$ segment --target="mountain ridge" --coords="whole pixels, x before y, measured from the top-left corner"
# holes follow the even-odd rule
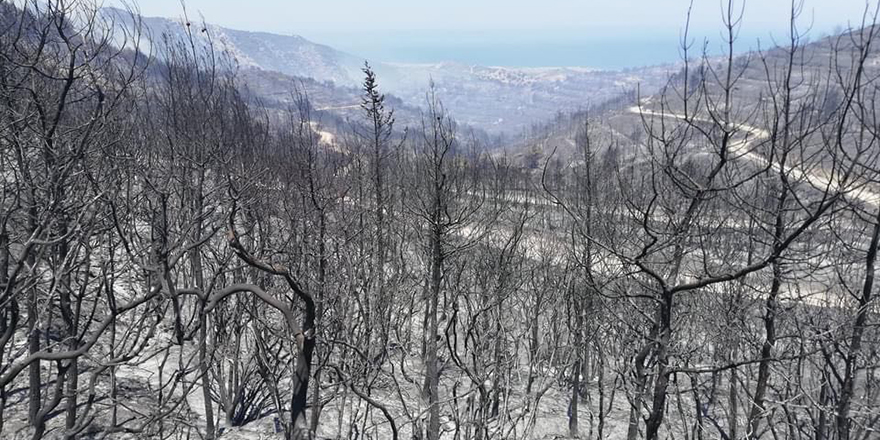
[[[613,99],[636,88],[652,91],[658,90],[677,66],[673,64],[618,70],[607,70],[588,67],[531,67],[517,68],[480,65],[446,61],[424,64],[387,62],[380,60],[371,63],[384,93],[398,97],[407,105],[418,108],[425,105],[425,93],[432,83],[446,109],[460,122],[496,134],[520,135],[534,124],[549,120],[559,112],[572,112]],[[299,35],[283,35],[260,31],[237,30],[206,23],[202,29],[227,52],[233,56],[241,67],[259,69],[299,77],[305,77],[343,87],[360,87],[365,59],[313,41]],[[184,32],[185,20],[159,17],[140,17],[153,35]]]

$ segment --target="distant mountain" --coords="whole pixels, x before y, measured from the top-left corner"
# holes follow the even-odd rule
[[[330,81],[340,85],[357,85],[361,76],[360,69],[363,64],[363,60],[325,45],[317,44],[297,35],[279,35],[270,33],[241,31],[191,20],[188,24],[182,19],[173,19],[158,17],[141,17],[144,28],[148,31],[152,41],[158,41],[166,34],[177,38],[185,37],[187,28],[199,37],[210,36],[217,47],[235,57],[239,65],[244,68],[255,68],[315,79],[321,81]],[[103,14],[131,25],[131,17],[129,13],[120,9],[107,7],[102,9]]]
[[[250,66],[292,75],[308,77],[323,81],[331,81],[340,85],[356,85],[362,76],[360,69],[363,65],[363,60],[325,45],[316,44],[302,37],[293,35],[288,36],[259,32],[248,32],[212,26],[214,34],[224,46],[233,50],[239,62],[244,66]]]
[[[617,71],[582,68],[516,68],[479,66],[456,63],[412,64],[372,62],[383,91],[397,96],[408,106],[423,107],[429,84],[433,81],[439,97],[448,111],[460,122],[494,133],[520,134],[534,124],[549,120],[560,112],[568,112],[596,105],[639,87],[646,93],[652,93],[664,84],[670,72],[676,70],[676,66],[668,65]],[[204,25],[193,22],[188,26],[199,26],[197,35],[208,34],[218,46],[235,57],[242,68],[277,72],[288,75],[310,78],[320,82],[332,82],[335,86],[358,87],[362,78],[363,59],[327,46],[312,42],[300,36],[235,30],[213,25]],[[146,17],[143,22],[155,39],[164,33],[182,35],[187,25],[180,20]],[[118,10],[105,10],[120,15]],[[357,105],[356,100],[346,105]]]

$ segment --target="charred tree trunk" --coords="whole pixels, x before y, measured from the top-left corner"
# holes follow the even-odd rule
[[[28,418],[30,425],[35,427],[40,412],[42,396],[41,362],[38,360],[29,365],[28,370],[29,381],[28,388],[29,401]],[[38,329],[39,292],[36,286],[31,286],[27,304],[28,316],[27,322],[28,340],[28,351],[31,356],[40,351],[41,345],[39,327]],[[37,218],[36,203],[31,196],[31,203],[34,203],[29,210],[28,221],[30,231],[34,231],[38,228],[36,224]],[[36,256],[32,253],[28,255],[28,267],[34,267],[36,263]]]
[[[863,338],[869,314],[869,307],[872,301],[878,250],[880,243],[880,209],[878,209],[875,219],[871,240],[865,260],[865,277],[861,294],[858,300],[858,307],[849,342],[849,346],[844,362],[844,375],[837,404],[836,427],[838,440],[849,440],[851,433],[851,421],[849,417],[855,386],[855,378],[858,367],[857,363],[862,350]]]
[[[440,197],[439,192],[435,198],[435,221],[431,237],[431,273],[429,295],[427,306],[427,318],[425,360],[426,368],[424,391],[429,406],[428,413],[427,440],[439,440],[440,431],[439,412],[439,376],[438,353],[438,309],[441,290],[443,257],[442,246],[442,229],[439,223],[440,211]]]
[[[575,438],[579,438],[578,413],[579,408],[578,407],[580,397],[579,395],[581,368],[581,364],[580,355],[578,354],[573,367],[574,378],[573,379],[569,406],[568,410],[569,414],[569,422],[568,426],[569,432],[569,437]],[[575,347],[579,347],[578,343]]]

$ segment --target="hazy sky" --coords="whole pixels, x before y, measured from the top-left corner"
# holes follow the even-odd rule
[[[682,26],[689,0],[370,0],[186,0],[187,7],[194,12],[202,12],[210,21],[231,27],[293,33],[309,31],[392,30],[431,29],[438,30],[512,30],[516,29],[549,30],[564,28],[597,28],[618,31]],[[805,20],[813,16],[818,27],[827,27],[860,18],[865,6],[865,0],[805,0]],[[746,24],[751,27],[780,27],[785,23],[791,3],[787,0],[750,0],[745,5]],[[693,22],[698,26],[711,26],[719,22],[722,3],[718,0],[694,0]],[[140,0],[140,8],[145,15],[175,16],[181,13],[180,0]]]
[[[300,35],[359,55],[383,61],[429,62],[451,60],[484,64],[511,65],[588,65],[596,67],[623,67],[634,63],[645,64],[669,61],[677,55],[676,41],[685,22],[690,0],[299,0],[185,0],[190,17],[201,15],[209,22],[236,29]],[[753,45],[756,38],[761,38],[765,46],[771,35],[780,37],[787,31],[790,0],[752,0],[745,2],[742,35],[746,45]],[[812,35],[817,36],[848,24],[858,25],[866,6],[865,0],[805,0],[803,13],[799,21],[804,28],[812,25]],[[691,23],[696,39],[717,38],[721,26],[721,0],[694,0]],[[151,16],[179,17],[182,12],[180,0],[139,0],[142,15]],[[109,6],[125,0],[104,0]]]

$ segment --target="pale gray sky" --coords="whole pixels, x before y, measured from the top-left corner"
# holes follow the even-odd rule
[[[488,65],[512,65],[527,66],[570,65],[613,68],[675,61],[678,53],[677,42],[685,21],[690,0],[307,0],[185,0],[191,18],[203,15],[208,22],[236,29],[298,35],[377,61],[429,62],[454,61]],[[752,48],[759,37],[767,47],[771,35],[778,38],[786,36],[791,0],[750,0],[745,2],[740,49]],[[818,36],[848,25],[858,26],[867,5],[866,0],[805,0],[800,22],[802,29],[812,25],[812,36]],[[717,39],[721,26],[722,0],[694,0],[691,24],[696,41]],[[181,0],[139,0],[139,8],[144,16],[180,17],[182,13]],[[117,5],[126,0],[103,0],[106,5]]]
[[[191,12],[202,12],[209,21],[235,28],[285,33],[379,30],[415,30],[420,29],[443,30],[553,30],[562,28],[611,30],[616,32],[648,30],[672,26],[681,27],[690,0],[374,0],[185,0]],[[826,28],[860,19],[866,5],[865,0],[806,0],[804,20],[814,18],[817,27]],[[745,3],[746,25],[751,28],[779,28],[785,24],[790,6],[789,0],[752,0]],[[719,24],[721,6],[720,0],[694,0],[693,23],[699,29]],[[181,11],[180,0],[141,0],[139,6],[145,16],[178,16]],[[109,4],[118,4],[121,0],[104,0]]]

